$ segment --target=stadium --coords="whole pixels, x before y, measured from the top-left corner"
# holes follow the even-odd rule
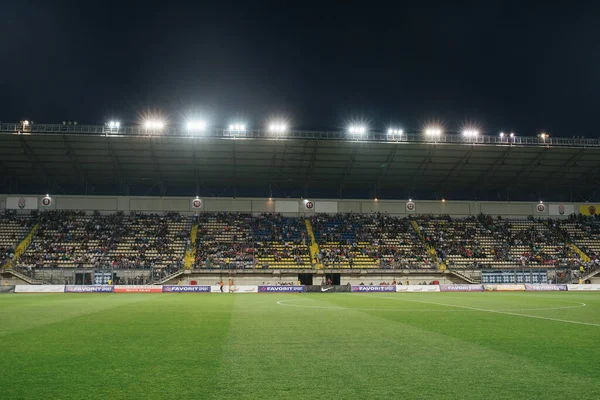
[[[292,130],[282,123],[255,130],[238,123],[217,131],[198,121],[176,128],[155,120],[129,127],[113,121],[101,126],[22,122],[0,124],[0,259],[1,263],[0,330],[5,340],[1,360],[0,390],[3,398],[310,398],[314,397],[505,398],[598,398],[599,383],[592,373],[597,364],[597,340],[600,327],[600,139],[481,134],[474,129],[452,134],[430,126],[416,133],[391,128],[377,133],[358,125],[334,132]]]

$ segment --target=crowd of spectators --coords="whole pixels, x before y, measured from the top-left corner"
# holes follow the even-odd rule
[[[272,266],[299,266],[310,265],[307,243],[306,229],[303,220],[297,217],[285,217],[280,214],[263,214],[256,217],[246,213],[205,213],[198,218],[199,225],[197,238],[196,261],[196,268],[219,268],[223,269],[242,268],[268,268]]]
[[[149,214],[133,213],[120,218],[120,223],[115,231],[107,252],[102,263],[112,268],[129,269],[140,269],[163,268],[182,265],[185,249],[188,244],[191,221],[178,213],[171,212],[164,214]]]
[[[248,213],[202,213],[196,217],[199,224],[196,246],[195,268],[238,268],[309,267],[320,263],[327,268],[385,268],[404,269],[437,268],[436,257],[450,268],[475,268],[552,266],[578,271],[582,274],[600,268],[600,218],[596,216],[573,215],[567,219],[508,219],[483,215],[460,218],[445,216],[418,216],[411,219],[391,216],[382,213],[360,214],[315,214],[309,218],[320,251],[310,254],[310,241],[303,218],[270,213],[254,216]],[[12,259],[16,246],[35,221],[40,224],[32,243],[19,261],[19,266],[27,268],[54,267],[71,267],[133,269],[163,269],[153,272],[153,279],[160,279],[182,268],[186,248],[192,248],[189,237],[192,218],[177,213],[155,214],[130,213],[88,214],[78,211],[55,210],[31,213],[27,218],[10,211],[5,212],[0,218],[0,263]],[[585,258],[569,243],[576,243],[590,259]],[[5,226],[17,226],[23,229],[4,230]],[[418,224],[419,229],[413,229],[412,220]]]
[[[39,228],[31,245],[19,261],[20,267],[27,268],[56,267],[73,267],[127,269],[136,269],[172,266],[182,264],[185,242],[189,236],[189,226],[186,227],[185,218],[178,213],[156,214],[141,214],[133,213],[126,215],[121,212],[110,214],[102,214],[98,212],[88,215],[81,211],[56,210],[39,213]],[[172,226],[181,226],[179,230],[172,232]]]
[[[91,217],[80,211],[57,210],[40,213],[39,218],[39,227],[33,242],[19,261],[21,265],[37,267],[49,266],[54,267],[99,267],[102,256],[107,249],[108,242],[113,237],[116,225],[118,225],[121,215],[117,214],[109,215],[101,215],[95,212]]]
[[[18,244],[24,237],[30,229],[32,225],[32,219],[25,216],[18,215],[15,210],[5,210],[3,214],[0,215],[0,267],[11,261],[13,257]]]
[[[248,213],[203,213],[198,218],[198,230],[196,244],[196,253],[195,268],[216,268],[229,269],[252,268],[254,264],[254,246],[251,227],[253,217]]]
[[[412,227],[409,219],[389,216],[381,213],[372,214],[318,215],[312,217],[311,221],[320,249],[320,253],[312,255],[316,260],[322,262],[325,267],[374,268],[427,268],[433,266],[424,246],[417,234]]]

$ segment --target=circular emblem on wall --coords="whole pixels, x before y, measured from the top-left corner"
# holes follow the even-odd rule
[[[406,205],[406,209],[409,211],[414,211],[416,207],[414,202],[407,202]]]
[[[201,200],[199,199],[194,199],[192,203],[193,207],[196,208],[200,208],[202,204]]]
[[[44,197],[42,200],[42,205],[45,206],[50,206],[51,202],[51,198],[49,197]]]
[[[19,198],[18,202],[18,206],[21,210],[22,209],[24,208],[26,204],[26,200],[23,198]]]
[[[545,205],[543,204],[538,204],[537,207],[537,211],[540,212],[544,212],[545,210]]]
[[[596,214],[596,210],[595,206],[589,206],[588,210],[590,215],[594,215]]]
[[[564,205],[559,205],[558,210],[560,215],[564,215],[565,211]]]
[[[305,207],[308,209],[313,209],[314,207],[314,203],[310,201],[308,201],[307,203],[306,201]]]

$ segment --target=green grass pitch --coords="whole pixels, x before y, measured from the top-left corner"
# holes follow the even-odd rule
[[[600,293],[500,293],[218,294],[16,294],[0,295],[0,399],[221,399],[262,398],[345,399],[353,398],[544,399],[600,399]]]

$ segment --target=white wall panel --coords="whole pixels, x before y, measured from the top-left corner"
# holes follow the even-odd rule
[[[338,212],[341,213],[359,213],[361,212],[360,203],[359,201],[342,201],[338,202]]]
[[[252,200],[251,206],[252,208],[252,212],[255,213],[270,213],[275,212],[275,201],[271,200]]]
[[[204,211],[211,212],[251,212],[251,206],[252,202],[249,200],[241,200],[233,199],[235,200],[221,199],[204,199]]]
[[[97,211],[118,211],[118,198],[107,198],[85,197],[61,197],[55,196],[53,200],[56,209],[67,210],[76,209],[74,210]]]
[[[315,206],[315,212],[320,213],[329,213],[333,214],[338,212],[338,202],[332,201],[316,201],[314,202]]]
[[[367,202],[361,202],[361,208],[363,213],[367,213],[376,212],[390,214],[406,214],[405,202],[395,201],[369,201]]]
[[[183,199],[179,198],[131,198],[130,203],[130,211],[145,211],[152,212],[170,211],[189,212],[190,208],[190,199],[188,198]]]
[[[481,211],[483,214],[494,215],[527,216],[533,214],[533,204],[529,203],[497,203],[493,203],[481,203]]]
[[[299,211],[299,201],[296,200],[292,201],[280,200],[276,200],[275,203],[275,212],[280,213],[298,213]]]

